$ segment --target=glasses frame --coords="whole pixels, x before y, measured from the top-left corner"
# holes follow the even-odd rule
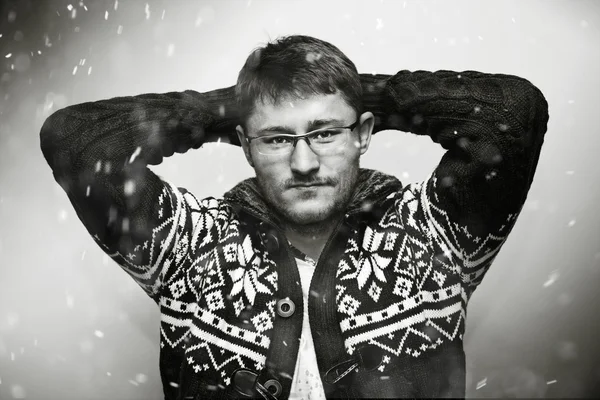
[[[321,128],[302,134],[279,134],[260,136],[245,136],[249,146],[253,140],[264,138],[275,137],[284,137],[291,138],[293,142],[292,150],[293,148],[294,150],[299,140],[305,140],[310,148],[314,151],[311,145],[310,139],[309,137],[321,131],[325,131],[333,129],[349,129],[351,133],[358,125],[360,120],[358,118],[355,122],[350,125],[340,127],[336,126],[332,127]],[[260,154],[267,155],[279,155],[276,153],[266,154],[259,152]],[[286,154],[290,154],[288,153],[282,153],[281,155]]]

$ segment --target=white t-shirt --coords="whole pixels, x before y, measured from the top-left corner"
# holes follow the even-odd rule
[[[315,268],[315,262],[307,257],[305,259],[296,258],[296,261],[300,275],[304,305],[303,322],[298,355],[289,399],[292,400],[305,400],[326,399],[319,372],[313,340],[309,323],[308,308],[308,300],[310,284]]]

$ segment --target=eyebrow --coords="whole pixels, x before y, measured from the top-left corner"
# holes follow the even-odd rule
[[[309,122],[307,133],[312,131],[328,125],[339,126],[343,126],[344,122],[338,119],[330,119],[317,119]],[[270,126],[261,129],[255,133],[257,135],[268,132],[273,132],[289,134],[296,134],[295,130],[289,127],[283,126]]]

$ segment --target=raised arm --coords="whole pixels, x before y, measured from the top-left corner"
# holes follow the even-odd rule
[[[365,95],[365,107],[376,115],[376,130],[395,129],[427,136],[447,150],[431,177],[418,188],[427,231],[446,253],[439,263],[450,265],[461,265],[462,280],[473,290],[480,281],[512,227],[524,203],[535,172],[548,121],[548,105],[542,93],[527,80],[514,76],[498,74],[488,74],[472,71],[459,72],[445,71],[401,71],[394,75],[361,75]]]
[[[207,204],[202,204],[184,189],[179,189],[162,180],[147,168],[148,164],[159,164],[166,157],[200,147],[205,141],[228,140],[228,133],[234,131],[237,118],[235,114],[234,89],[230,87],[205,93],[190,91],[121,97],[69,106],[54,113],[44,122],[40,135],[42,151],[57,181],[66,192],[80,219],[99,245],[136,280],[139,285],[156,301],[162,284],[186,256],[194,219],[191,214],[209,212]]]

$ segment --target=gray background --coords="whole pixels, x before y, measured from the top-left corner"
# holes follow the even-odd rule
[[[443,69],[509,73],[528,78],[543,91],[550,105],[548,132],[533,185],[516,227],[470,304],[465,345],[468,359],[468,397],[578,397],[600,395],[598,288],[600,277],[598,162],[600,113],[600,2],[590,1],[338,1],[148,1],[94,1],[70,2],[25,0],[0,3],[0,267],[0,398],[63,399],[160,399],[162,393],[158,368],[159,314],[156,306],[130,278],[97,247],[75,215],[65,193],[56,185],[39,149],[39,127],[51,112],[66,105],[122,95],[190,89],[204,91],[234,84],[244,60],[253,48],[282,34],[303,33],[333,42],[355,62],[360,72],[394,73],[402,69]],[[202,196],[219,195],[252,173],[238,147],[210,144],[199,150],[171,157],[155,169],[161,176]],[[376,135],[362,165],[396,175],[405,183],[424,179],[438,163],[443,151],[427,138],[388,130]]]

